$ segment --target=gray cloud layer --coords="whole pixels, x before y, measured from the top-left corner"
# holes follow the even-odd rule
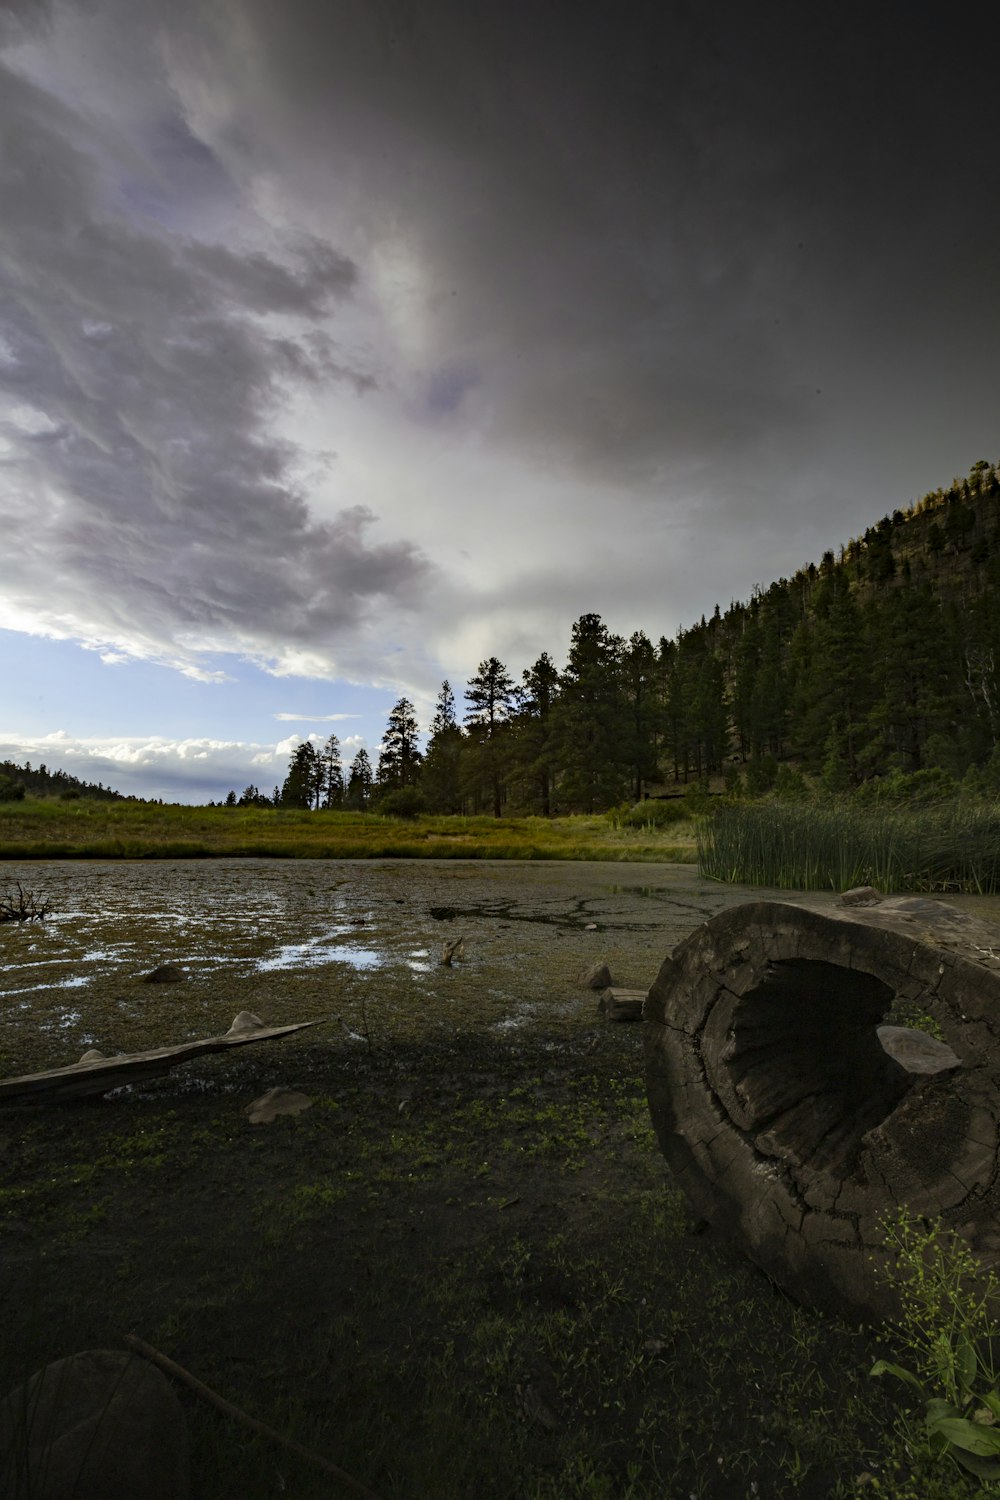
[[[623,523],[653,541],[686,612],[798,562],[964,468],[995,435],[996,378],[987,352],[1000,323],[990,255],[1000,209],[991,196],[995,131],[990,91],[972,62],[988,33],[970,11],[935,20],[901,5],[844,5],[829,13],[785,4],[639,4],[625,8],[376,0],[336,7],[228,0],[210,36],[179,50],[218,108],[217,147],[237,181],[280,181],[290,198],[337,218],[359,260],[386,244],[416,263],[420,275],[403,314],[426,323],[393,374],[424,393],[428,415],[475,423],[495,452],[516,453],[537,471],[609,486]],[[703,578],[695,600],[690,555],[671,565],[679,524],[724,532],[734,565]],[[240,35],[238,63],[220,39]],[[606,598],[597,567],[591,600]]]
[[[5,536],[11,541],[6,597],[47,626],[94,633],[141,653],[185,661],[205,645],[280,659],[285,646],[336,655],[337,634],[363,626],[373,602],[387,597],[405,604],[432,571],[416,549],[403,541],[370,545],[365,535],[372,518],[362,505],[348,506],[326,523],[313,518],[295,472],[299,454],[274,431],[287,384],[346,381],[360,392],[373,385],[369,372],[351,364],[317,323],[356,287],[357,267],[335,248],[300,234],[293,236],[284,259],[162,232],[112,211],[109,183],[120,163],[101,159],[104,143],[92,123],[19,74],[5,70],[0,78],[0,128],[5,140],[0,227],[2,345],[0,391],[7,399],[0,499]]]
[[[0,229],[3,312],[0,384],[9,397],[2,504],[15,545],[10,592],[26,620],[184,662],[206,647],[386,679],[398,647],[416,675],[411,638],[423,630],[450,676],[470,664],[454,644],[478,614],[495,622],[491,650],[526,645],[536,620],[560,625],[590,607],[616,613],[615,625],[663,629],[786,571],[995,449],[997,298],[995,294],[994,98],[978,66],[988,34],[960,9],[930,20],[910,6],[640,3],[623,8],[433,0],[348,0],[347,4],[96,0],[84,9],[58,2],[32,42],[25,21],[43,8],[13,7],[0,37],[14,49],[0,92],[8,148]],[[323,446],[350,449],[354,419],[373,423],[351,451],[355,494],[333,479],[322,503],[303,476],[313,457],[285,421],[286,401],[304,394],[335,417]],[[456,539],[475,558],[504,526],[524,526],[521,560],[466,588],[443,555]],[[406,497],[431,438],[441,516]],[[375,525],[364,478],[395,463],[399,477]],[[519,475],[533,485],[523,520],[512,503]]]

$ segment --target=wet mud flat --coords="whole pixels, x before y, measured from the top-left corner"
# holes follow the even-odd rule
[[[828,1496],[882,1460],[886,1393],[864,1377],[880,1347],[872,1335],[804,1314],[689,1215],[653,1139],[643,1087],[639,1026],[604,1024],[578,974],[603,959],[619,985],[644,989],[673,945],[714,913],[763,893],[702,880],[690,866],[223,860],[167,863],[18,863],[13,877],[52,903],[47,922],[0,927],[0,1044],[5,1074],[66,1064],[88,1047],[129,1051],[221,1032],[245,1008],[271,1024],[326,1018],[326,1024],[289,1038],[186,1064],[166,1078],[89,1102],[0,1112],[0,1296],[8,1334],[0,1350],[3,1389],[52,1358],[138,1333],[246,1410],[335,1461],[384,1497],[498,1497]],[[196,1497],[331,1496],[348,1490],[187,1399]],[[251,1126],[245,1106],[281,1084],[313,1099],[306,1113]],[[179,983],[147,984],[141,976],[163,963],[186,972]],[[441,943],[463,936],[465,959],[442,967]]]
[[[52,906],[46,921],[0,926],[0,1051],[6,1072],[62,1065],[92,1046],[106,1052],[136,1050],[225,1031],[237,1010],[251,1009],[270,1025],[336,1015],[353,1030],[361,1002],[394,1029],[480,1025],[515,1028],[534,1018],[571,1021],[581,1014],[581,997],[573,981],[581,966],[605,958],[618,984],[646,988],[671,947],[698,923],[753,894],[746,888],[702,880],[690,866],[428,861],[221,860],[19,864],[5,870]],[[182,984],[148,986],[142,976],[167,963],[188,976]],[[440,965],[442,943],[463,936],[465,959],[448,970]]]

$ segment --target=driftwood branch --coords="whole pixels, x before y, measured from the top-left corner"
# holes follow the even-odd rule
[[[874,891],[866,900],[822,911],[778,902],[754,902],[721,914],[692,933],[664,963],[646,1002],[644,1029],[647,1089],[653,1122],[668,1162],[699,1216],[736,1239],[774,1280],[802,1301],[880,1318],[897,1313],[880,1222],[901,1207],[918,1218],[938,1218],[966,1239],[985,1267],[1000,1267],[1000,930],[944,903],[920,898],[879,899]],[[894,1009],[930,1022],[944,1042],[920,1030],[884,1025]]]
[[[9,887],[0,897],[0,923],[43,920],[51,909],[51,903],[47,901],[40,901],[33,892],[24,890],[20,882],[16,882],[13,888]]]
[[[105,1093],[124,1084],[137,1082],[164,1075],[174,1067],[197,1056],[287,1035],[314,1025],[323,1024],[322,1020],[268,1027],[247,1012],[241,1012],[224,1035],[132,1054],[107,1057],[96,1051],[89,1052],[76,1064],[29,1075],[0,1079],[0,1104],[11,1103],[58,1101]]]
[[[339,1480],[350,1489],[373,1500],[381,1500],[377,1494],[338,1466],[243,1411],[204,1384],[188,1371],[137,1336],[126,1333],[122,1339],[127,1345],[163,1371],[184,1384],[202,1400],[248,1429],[266,1437]]]

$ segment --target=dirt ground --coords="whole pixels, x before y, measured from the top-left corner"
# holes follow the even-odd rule
[[[1,1070],[5,1076],[73,1062],[88,1047],[125,1052],[223,1032],[240,1009],[271,1024],[323,1018],[325,1024],[292,1037],[188,1063],[167,1078],[90,1102],[0,1111],[0,1285],[6,1334],[0,1359],[0,1392],[49,1360],[81,1348],[120,1347],[123,1333],[140,1335],[239,1406],[332,1460],[381,1496],[441,1500],[828,1496],[872,1493],[893,1412],[887,1392],[865,1374],[883,1348],[880,1336],[802,1312],[687,1212],[654,1142],[643,1095],[640,1026],[604,1024],[579,973],[605,959],[617,984],[646,989],[672,945],[716,911],[762,893],[702,881],[690,866],[216,861],[19,865],[7,873],[52,903],[46,922],[0,926]],[[192,1431],[195,1498],[348,1495],[348,1487],[181,1393]],[[305,1113],[253,1126],[244,1111],[259,1094],[284,1084],[315,1101]],[[187,975],[174,984],[147,984],[141,976],[167,962]],[[442,942],[463,936],[465,956],[449,968],[440,963]]]

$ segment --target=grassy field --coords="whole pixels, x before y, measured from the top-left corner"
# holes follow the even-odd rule
[[[230,856],[333,858],[542,859],[693,862],[695,858],[695,823],[685,819],[666,827],[626,824],[614,815],[514,818],[427,816],[405,819],[374,814],[259,808],[227,808],[141,803],[27,798],[19,802],[0,803],[0,858],[177,858]]]

